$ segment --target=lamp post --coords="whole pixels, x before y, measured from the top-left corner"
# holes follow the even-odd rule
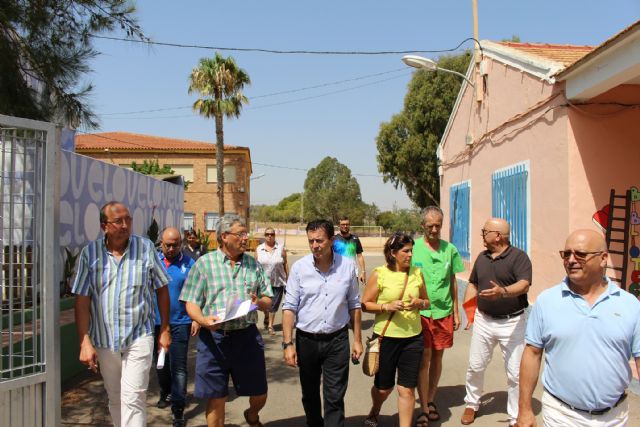
[[[444,68],[438,67],[437,63],[430,59],[423,57],[415,55],[406,55],[402,57],[402,61],[407,65],[415,68],[422,69],[429,71],[441,71],[449,73],[454,74],[464,79],[469,85],[475,89],[475,85],[463,74],[456,71]]]

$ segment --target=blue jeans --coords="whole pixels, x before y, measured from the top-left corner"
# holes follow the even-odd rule
[[[172,341],[169,352],[165,357],[165,363],[162,369],[156,369],[157,376],[161,392],[161,396],[165,396],[171,393],[171,399],[172,411],[184,409],[185,404],[187,380],[187,364],[188,348],[191,329],[191,324],[181,324],[177,325],[170,325]],[[157,363],[157,337],[160,329],[156,325],[155,332],[154,367]]]

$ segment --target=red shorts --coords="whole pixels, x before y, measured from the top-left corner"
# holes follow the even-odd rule
[[[453,313],[447,317],[435,320],[434,319],[421,316],[421,320],[422,326],[424,347],[440,350],[453,347],[454,324]]]

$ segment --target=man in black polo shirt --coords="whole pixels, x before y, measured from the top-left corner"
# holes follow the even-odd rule
[[[474,422],[483,392],[484,372],[491,359],[494,347],[499,344],[504,358],[507,374],[507,391],[508,395],[507,410],[510,420],[510,425],[514,425],[518,415],[519,379],[519,366],[524,347],[524,339],[526,324],[525,310],[528,305],[527,294],[532,278],[532,268],[530,260],[526,253],[510,245],[509,235],[510,231],[509,224],[503,219],[491,218],[485,224],[482,230],[483,243],[486,248],[476,259],[465,294],[464,301],[468,301],[477,296],[477,306],[470,348],[469,366],[466,377],[466,407],[461,419],[462,424],[467,425]]]

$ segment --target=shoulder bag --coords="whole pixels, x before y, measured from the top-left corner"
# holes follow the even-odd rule
[[[381,342],[393,317],[396,312],[392,312],[389,317],[380,335],[374,338],[368,338],[366,341],[366,347],[362,366],[364,374],[368,376],[375,376],[379,369],[379,354],[381,346]],[[409,274],[407,274],[405,278],[404,285],[400,299],[402,300],[407,286]]]

